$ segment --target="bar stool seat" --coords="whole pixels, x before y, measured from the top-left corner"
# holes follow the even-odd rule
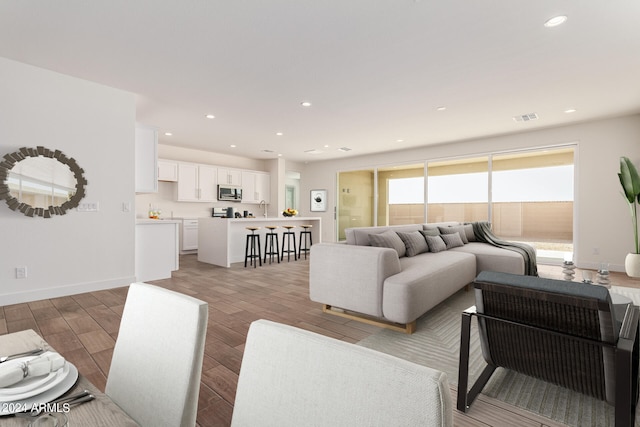
[[[274,254],[278,263],[280,263],[280,256],[278,238],[278,234],[273,231],[279,227],[275,226],[265,226],[266,229],[269,230],[266,234],[265,239],[264,260],[265,264],[267,260],[267,256],[269,256],[269,262],[271,265]]]
[[[290,225],[281,226],[287,230],[283,234],[281,256],[282,261],[286,252],[288,261],[290,261],[290,255],[292,252],[294,256],[294,260],[297,260],[296,239],[295,233],[290,230],[296,227],[291,225]],[[293,239],[293,249],[291,249],[292,244],[291,243],[291,239]],[[285,247],[285,242],[286,244],[286,250]]]
[[[307,255],[310,251],[310,248],[312,244],[312,234],[310,228],[312,228],[312,225],[299,225],[304,230],[301,230],[299,235],[298,252],[298,258],[301,258],[301,253],[304,252],[305,259],[307,259]]]
[[[255,233],[255,231],[259,230],[259,227],[244,227],[252,233],[246,235],[245,258],[244,265],[246,268],[247,264],[247,260],[250,260],[250,265],[253,264],[254,268],[257,267],[258,261],[262,267],[261,251],[260,244],[260,235]]]

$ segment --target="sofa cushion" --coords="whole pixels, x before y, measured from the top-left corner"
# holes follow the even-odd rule
[[[406,249],[406,256],[411,257],[417,255],[421,253],[428,252],[428,246],[424,236],[422,235],[420,231],[416,231],[408,233],[402,232],[397,232],[398,236],[402,239],[405,245]]]
[[[429,247],[429,251],[435,253],[445,251],[447,248],[445,243],[440,235],[436,236],[425,236],[425,238]]]
[[[459,233],[463,244],[465,244],[469,243],[463,226],[461,224],[460,226],[438,227],[440,232],[442,235],[449,234]]]
[[[391,248],[396,250],[399,257],[403,257],[406,253],[406,249],[405,245],[403,241],[396,232],[391,230],[384,231],[386,232],[375,234],[370,234],[369,239],[372,245],[370,246]]]
[[[420,224],[407,224],[409,225],[391,226],[361,227],[347,228],[344,230],[346,239],[346,243],[350,245],[368,246],[372,245],[369,238],[370,234],[378,234],[390,230],[398,232],[408,232],[420,230],[424,227]]]
[[[462,247],[454,248],[450,250],[468,253],[475,255],[477,263],[478,273],[482,271],[495,271],[516,274],[524,274],[525,268],[523,256],[517,252],[506,249],[499,248],[488,244],[477,242],[472,242]]]
[[[449,234],[443,234],[439,237],[444,241],[447,250],[450,249],[463,246],[464,244],[462,239],[460,233],[456,232],[457,233]]]
[[[383,309],[384,317],[394,322],[406,323],[414,320],[474,280],[476,273],[476,261],[474,255],[450,251],[436,253],[427,253],[414,257],[407,257],[400,259],[402,271],[385,279],[383,293]]]

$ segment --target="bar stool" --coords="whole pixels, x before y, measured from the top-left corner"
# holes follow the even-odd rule
[[[268,254],[269,256],[269,263],[272,263],[274,253],[279,264],[280,262],[280,256],[278,240],[278,234],[272,230],[279,228],[276,226],[266,226],[265,228],[269,230],[266,234],[265,240],[264,261],[266,263]],[[275,244],[273,243],[275,239]]]
[[[250,259],[250,265],[253,264],[255,269],[257,262],[259,262],[262,267],[261,251],[260,246],[260,238],[259,234],[255,234],[255,231],[259,230],[259,227],[246,227],[246,229],[251,231],[251,234],[247,234],[246,239],[245,253],[245,257],[244,266],[247,267],[247,260]],[[256,261],[256,257],[258,261]]]
[[[312,228],[312,225],[299,225],[304,230],[300,231],[298,245],[299,243],[298,250],[298,258],[301,258],[301,254],[303,251],[305,255],[305,259],[307,259],[307,255],[310,251],[310,247],[312,244],[312,234],[310,228]]]
[[[287,225],[282,227],[287,230],[283,234],[281,257],[282,261],[284,258],[284,254],[287,254],[288,261],[290,261],[290,253],[294,253],[294,260],[297,260],[296,243],[296,238],[295,233],[290,230],[296,226]],[[291,239],[293,239],[293,250],[291,250]],[[285,248],[285,241],[286,243],[286,251]]]

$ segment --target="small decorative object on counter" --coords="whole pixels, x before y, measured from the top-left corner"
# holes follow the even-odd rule
[[[157,208],[152,207],[151,203],[149,206],[148,217],[151,219],[159,219],[160,215],[161,215],[161,211]]]
[[[610,280],[609,267],[609,263],[603,262],[605,263],[601,263],[600,269],[597,272],[597,283],[607,288],[611,288]]]
[[[564,261],[563,264],[563,269],[562,271],[564,276],[564,280],[571,281],[574,279],[576,266],[575,265],[572,261]]]
[[[298,213],[298,211],[296,209],[288,208],[287,209],[283,211],[283,216],[288,217],[292,217],[297,215]]]

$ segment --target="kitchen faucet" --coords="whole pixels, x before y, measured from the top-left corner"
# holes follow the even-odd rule
[[[259,208],[260,207],[264,206],[264,211],[263,215],[266,219],[268,215],[267,212],[267,204],[265,200],[261,200],[259,204]]]

